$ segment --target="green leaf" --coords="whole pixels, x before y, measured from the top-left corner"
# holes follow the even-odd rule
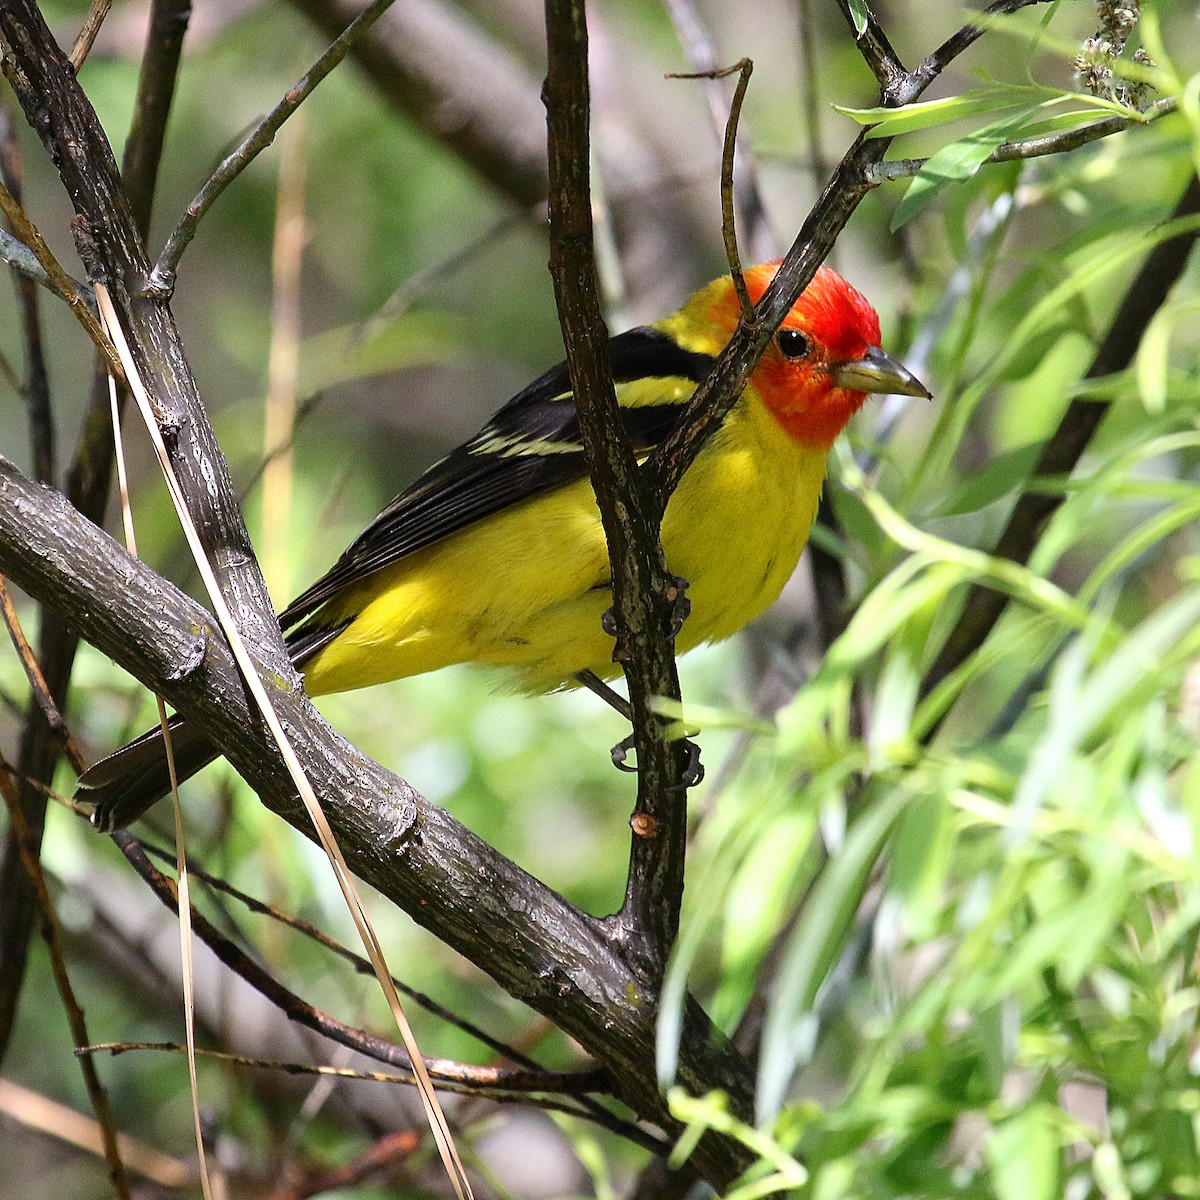
[[[999,109],[1012,107],[1019,104],[1027,108],[1030,94],[1035,91],[1041,100],[1046,94],[1044,90],[1024,87],[997,87],[969,92],[959,95],[897,107],[877,107],[858,109],[835,105],[836,110],[863,125],[873,126],[869,137],[893,136],[946,124],[982,113],[992,114]]]
[[[1029,120],[1032,114],[1041,110],[1040,105],[1035,108],[1026,108],[971,133],[939,150],[923,165],[911,184],[892,218],[891,227],[894,232],[925,209],[945,187],[972,178],[998,146],[1010,140]]]

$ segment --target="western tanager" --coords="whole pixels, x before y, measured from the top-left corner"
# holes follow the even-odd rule
[[[436,464],[391,502],[325,574],[280,614],[289,649],[311,695],[350,690],[463,662],[507,670],[520,688],[537,693],[572,685],[578,673],[613,678],[612,641],[600,622],[612,602],[607,547],[586,468],[567,369],[562,363],[542,375],[502,407],[477,435]],[[661,532],[668,570],[689,582],[690,614],[676,637],[679,652],[732,635],[773,603],[796,566],[815,516],[831,444],[869,393],[929,396],[919,381],[879,347],[879,317],[864,298],[831,269],[821,268],[789,313],[724,422],[683,477],[666,510]],[[608,351],[626,432],[639,453],[646,454],[670,431],[736,329],[740,308],[729,276],[696,292],[674,315],[613,337]],[[160,733],[156,729],[97,764],[79,782],[96,803],[94,820],[102,830],[125,826],[170,790]],[[202,731],[176,717],[172,739],[179,776],[184,779],[217,755]],[[758,301],[778,266],[768,263],[745,273],[750,296]]]

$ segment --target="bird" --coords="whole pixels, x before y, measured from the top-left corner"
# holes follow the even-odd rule
[[[561,362],[536,379],[500,408],[476,435],[433,465],[386,506],[327,571],[279,614],[287,648],[310,696],[353,690],[466,662],[498,670],[519,690],[538,693],[609,680],[619,673],[604,616],[613,603],[607,546],[588,473],[567,367]],[[668,571],[687,585],[688,615],[676,634],[676,653],[730,637],[769,607],[795,570],[815,518],[831,445],[870,393],[931,397],[924,385],[880,345],[880,319],[868,301],[830,267],[821,266],[788,313],[734,404],[681,479],[665,510],[660,535]],[[742,310],[731,275],[725,275],[697,291],[671,317],[612,336],[607,348],[624,430],[641,461],[670,433],[738,326]],[[77,787],[93,804],[93,823],[103,832],[125,827],[171,790],[160,728],[155,728],[83,773]],[[219,756],[201,728],[177,715],[171,718],[173,752],[180,781]],[[757,303],[776,274],[778,261],[749,268],[743,276],[751,301]]]

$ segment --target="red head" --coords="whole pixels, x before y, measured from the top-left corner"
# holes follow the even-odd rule
[[[865,298],[830,268],[821,267],[794,305],[751,376],[750,386],[788,434],[801,444],[816,449],[828,449],[869,392],[929,396],[928,392],[906,369],[879,348],[880,328],[877,314]],[[726,342],[739,321],[740,309],[731,280],[727,277],[696,294],[704,309],[704,317]],[[757,303],[776,273],[778,261],[751,268],[744,273],[751,300]]]

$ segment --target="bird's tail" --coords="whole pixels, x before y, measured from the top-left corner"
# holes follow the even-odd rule
[[[84,771],[78,782],[77,791],[94,804],[92,823],[103,833],[126,827],[171,791],[171,784],[162,730],[159,725]],[[176,714],[168,720],[178,783],[182,783],[219,756],[219,752],[197,728]]]

